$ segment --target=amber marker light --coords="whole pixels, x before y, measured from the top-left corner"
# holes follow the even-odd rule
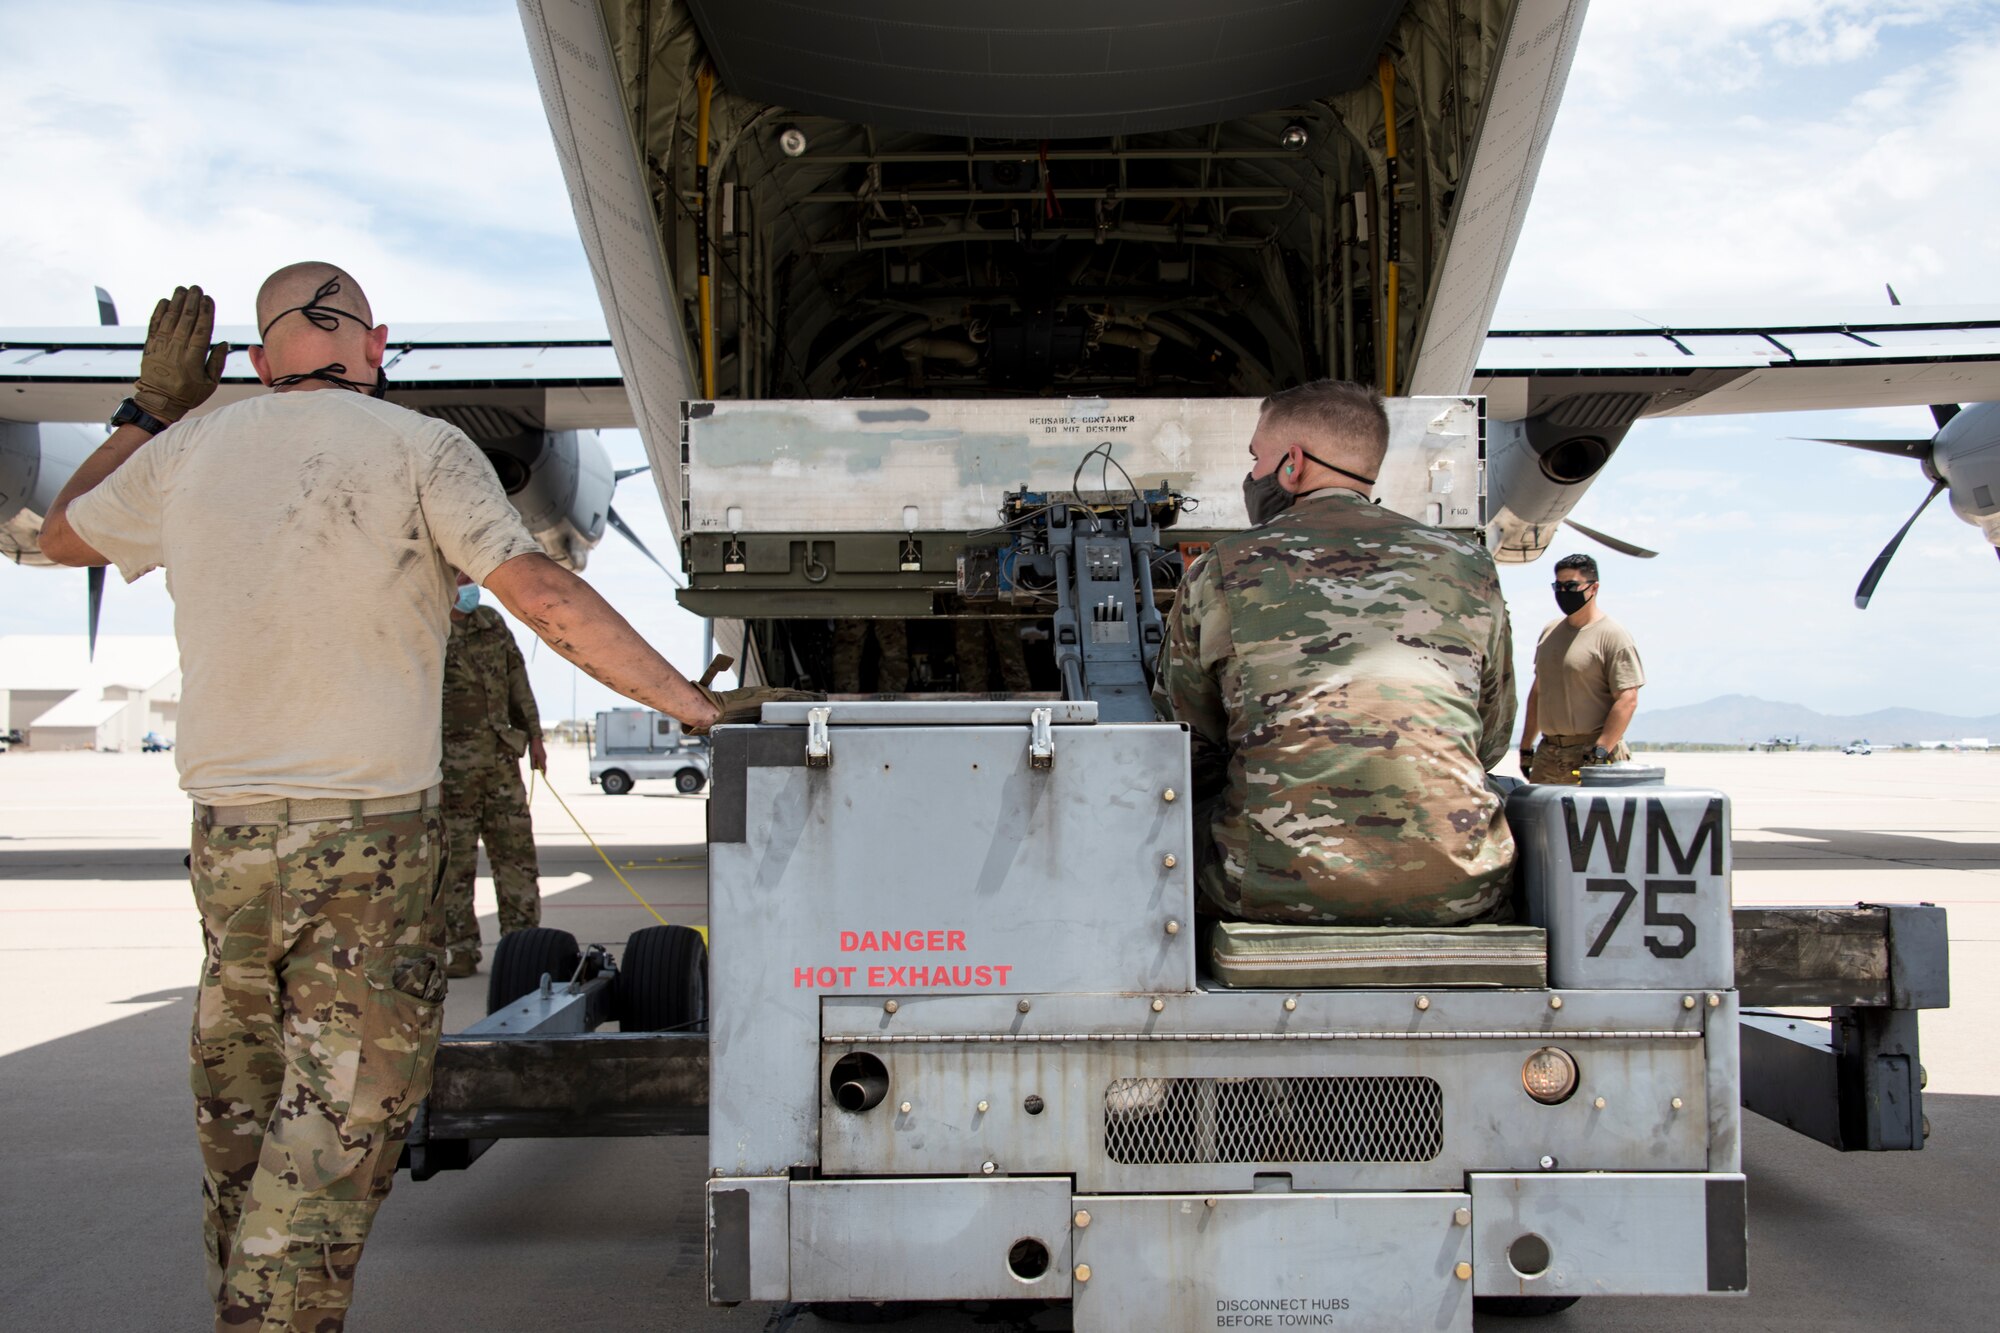
[[[1579,1077],[1577,1063],[1568,1053],[1551,1046],[1538,1049],[1529,1056],[1522,1066],[1522,1084],[1528,1095],[1540,1103],[1554,1105],[1564,1102],[1576,1091]]]

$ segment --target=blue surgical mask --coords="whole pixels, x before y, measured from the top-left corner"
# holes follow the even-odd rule
[[[457,589],[455,608],[459,613],[469,615],[476,610],[480,603],[480,587],[475,584],[466,584]]]

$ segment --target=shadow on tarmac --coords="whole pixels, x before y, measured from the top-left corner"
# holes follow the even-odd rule
[[[1942,869],[2000,869],[2000,844],[1954,841],[1911,833],[1839,829],[1772,827],[1767,832],[1813,841],[1777,843],[1736,843],[1731,851],[1736,863],[1746,868],[1824,870],[1829,859],[1908,865]]]

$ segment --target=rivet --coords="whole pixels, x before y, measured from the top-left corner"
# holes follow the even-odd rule
[[[1707,1003],[1708,1007],[1713,1008],[1719,1007],[1721,1002],[1721,998],[1719,994],[1711,993],[1707,995]]]
[[[1453,1218],[1454,1225],[1461,1227],[1469,1226],[1472,1220],[1471,1209],[1464,1207],[1459,1207],[1454,1211]]]
[[[1297,1006],[1297,999],[1293,997],[1285,999],[1283,1007],[1288,1012],[1296,1011]]]
[[[981,1170],[982,1174],[987,1175],[991,1175],[995,1173],[996,1169],[996,1165],[993,1161],[989,1160],[982,1163]]]
[[[1078,1228],[1086,1228],[1090,1224],[1091,1216],[1087,1210],[1078,1210],[1074,1216],[1074,1225]]]
[[[1431,1002],[1428,996],[1418,996],[1415,1002],[1416,1009],[1420,1011],[1427,1011],[1431,1006]]]
[[[1174,868],[1177,864],[1177,858],[1172,854],[1168,854],[1163,857],[1163,864],[1165,868]]]
[[[1696,999],[1691,995],[1684,995],[1682,1001],[1682,1005],[1684,1009],[1691,1010],[1696,1007]]]
[[[1030,1001],[1024,998],[1017,1002],[1017,1011],[1021,1013],[1026,1013],[1030,1011],[1031,1007]]]
[[[891,999],[885,1002],[883,1007],[886,1013],[893,1014],[897,1012],[899,1008],[898,1001]]]
[[[1563,1006],[1563,998],[1559,995],[1552,995],[1549,1000],[1549,1008],[1552,1010],[1560,1010]]]
[[[989,1104],[986,1100],[982,1100],[977,1103],[976,1110],[981,1113],[987,1112],[989,1108]]]
[[[1078,1264],[1074,1270],[1074,1277],[1077,1282],[1089,1282],[1091,1275],[1091,1267],[1087,1264]]]
[[[1170,936],[1177,935],[1181,928],[1181,923],[1176,919],[1169,919],[1165,924],[1165,933]]]
[[[1539,1160],[1539,1165],[1542,1170],[1554,1170],[1557,1165],[1557,1161],[1553,1156],[1547,1155],[1542,1155]]]
[[[1606,1097],[1598,1096],[1593,1103],[1594,1108],[1601,1111],[1606,1109],[1607,1103]]]
[[[1163,796],[1163,800],[1170,803],[1177,799],[1177,793],[1173,788],[1164,789]]]
[[[1156,998],[1151,1001],[1151,1010],[1156,1013],[1162,1012],[1165,1006],[1163,998]]]
[[[1217,1199],[1213,1197],[1209,1197],[1205,1199],[1205,1207],[1212,1209],[1217,1207]]]
[[[1677,1096],[1672,1099],[1670,1104],[1673,1110],[1678,1111],[1684,1108],[1684,1100]]]
[[[1454,1268],[1455,1276],[1460,1280],[1468,1280],[1472,1277],[1473,1271],[1472,1265],[1465,1261],[1459,1261]]]
[[[907,1115],[913,1110],[912,1103],[906,1100],[900,1103],[899,1109],[901,1113]]]

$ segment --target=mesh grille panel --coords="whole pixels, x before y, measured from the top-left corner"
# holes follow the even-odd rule
[[[1388,1077],[1126,1078],[1111,1082],[1105,1096],[1106,1150],[1111,1161],[1138,1165],[1313,1162],[1423,1162],[1439,1156],[1443,1139],[1442,1093],[1437,1081],[1426,1077]]]

